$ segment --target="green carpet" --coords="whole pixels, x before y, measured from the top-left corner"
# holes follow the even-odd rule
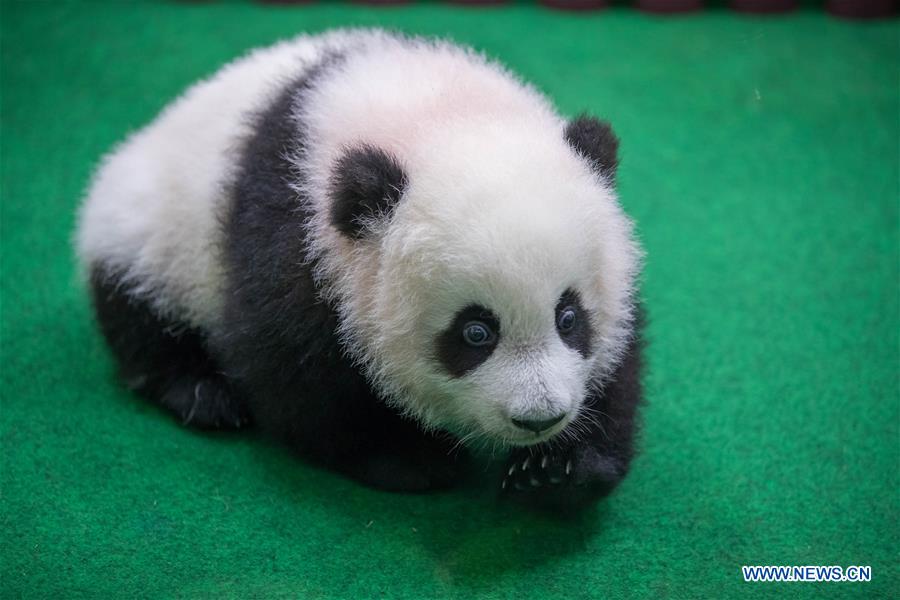
[[[623,9],[577,17],[526,7],[475,10],[434,5],[375,10],[331,5],[297,8],[244,4],[31,3],[2,5],[2,263],[2,413],[1,597],[604,598],[653,597],[897,597],[900,592],[900,430],[898,248],[898,22],[850,23],[810,11],[779,18],[753,18],[720,11],[666,20]],[[351,24],[388,26],[426,34],[448,34],[500,58],[548,93],[568,115],[587,110],[610,118],[622,139],[621,193],[647,251],[643,293],[650,318],[643,452],[615,495],[575,520],[538,515],[498,503],[491,488],[476,487],[426,497],[378,493],[303,464],[256,436],[204,435],[187,430],[120,388],[76,275],[70,242],[75,210],[95,163],[111,145],[146,122],[184,87],[249,48],[300,32]],[[871,583],[743,583],[739,567],[746,565],[872,565]]]

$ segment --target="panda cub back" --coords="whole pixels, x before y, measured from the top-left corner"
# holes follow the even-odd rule
[[[306,456],[373,486],[403,491],[452,486],[465,471],[465,447],[509,448],[510,463],[500,487],[521,499],[570,503],[606,494],[625,474],[632,455],[639,390],[639,340],[633,299],[640,254],[614,191],[618,141],[607,123],[586,116],[565,121],[543,96],[492,61],[453,44],[372,31],[343,31],[298,39],[252,53],[195,86],[104,160],[81,212],[78,252],[89,276],[100,325],[130,386],[191,425],[232,429],[252,422]]]

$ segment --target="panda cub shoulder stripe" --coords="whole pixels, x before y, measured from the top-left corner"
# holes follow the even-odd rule
[[[609,492],[625,474],[632,456],[639,399],[639,338],[635,301],[640,252],[614,190],[618,140],[607,123],[587,116],[566,121],[540,93],[479,53],[451,44],[366,29],[300,37],[247,55],[194,86],[104,159],[82,208],[77,239],[79,256],[89,279],[99,324],[128,386],[193,426],[216,429],[240,428],[252,422],[311,459],[378,488],[415,491],[451,486],[462,476],[465,448],[507,448],[511,455],[498,487],[518,498],[567,503],[586,501]]]

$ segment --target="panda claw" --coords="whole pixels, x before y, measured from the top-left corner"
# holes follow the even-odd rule
[[[547,451],[547,453],[527,457],[523,460],[513,462],[507,470],[506,475],[501,483],[501,491],[508,492],[540,493],[541,488],[557,487],[565,484],[567,480],[573,476],[574,465],[574,458],[566,455],[557,455]]]
[[[196,411],[196,404],[191,407],[191,408],[187,414],[182,420],[182,426],[186,426],[190,425],[194,418]]]

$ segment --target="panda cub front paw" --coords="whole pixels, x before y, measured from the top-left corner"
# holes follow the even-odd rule
[[[578,505],[608,494],[624,476],[625,470],[622,462],[613,457],[603,455],[591,446],[577,446],[563,450],[543,449],[524,449],[514,452],[504,472],[501,484],[501,492],[519,500],[555,504]]]
[[[572,459],[566,454],[558,454],[550,451],[546,453],[532,455],[527,453],[524,458],[519,453],[511,460],[501,484],[501,490],[511,492],[522,492],[531,491],[546,486],[555,486],[563,484],[572,474]]]

